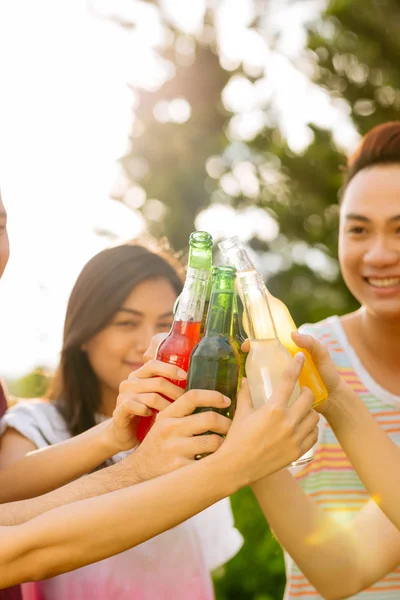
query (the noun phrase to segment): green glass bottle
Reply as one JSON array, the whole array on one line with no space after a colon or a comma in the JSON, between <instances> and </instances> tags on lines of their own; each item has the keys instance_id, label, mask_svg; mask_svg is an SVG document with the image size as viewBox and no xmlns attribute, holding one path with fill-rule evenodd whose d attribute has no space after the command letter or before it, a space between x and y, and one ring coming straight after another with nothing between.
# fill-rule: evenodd
<instances>
[{"instance_id":1,"label":"green glass bottle","mask_svg":"<svg viewBox=\"0 0 400 600\"><path fill-rule=\"evenodd\" d=\"M210 276L206 294L206 298L204 308L200 332L203 336L205 325L211 293L212 283L211 273L212 265L212 248L213 242L212 237L208 232L200 231L192 232L189 238L189 247L188 268L196 269L203 271L207 270L210 272ZM180 295L174 305L174 314L176 313L180 298Z\"/></svg>"},{"instance_id":2,"label":"green glass bottle","mask_svg":"<svg viewBox=\"0 0 400 600\"><path fill-rule=\"evenodd\" d=\"M209 407L198 408L195 412L201 412L213 410L233 419L236 402L240 363L239 352L232 336L233 314L235 294L235 278L236 270L232 267L225 266L212 268L212 289L204 336L194 349L191 355L186 389L202 389L219 391L231 399L231 405L225 409L217 409Z\"/></svg>"}]
</instances>

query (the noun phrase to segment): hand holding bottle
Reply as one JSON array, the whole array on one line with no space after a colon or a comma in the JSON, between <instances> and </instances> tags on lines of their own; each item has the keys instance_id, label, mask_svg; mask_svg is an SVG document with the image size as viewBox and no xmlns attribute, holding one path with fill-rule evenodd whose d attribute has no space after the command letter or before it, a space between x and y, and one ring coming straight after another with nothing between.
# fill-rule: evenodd
<instances>
[{"instance_id":1,"label":"hand holding bottle","mask_svg":"<svg viewBox=\"0 0 400 600\"><path fill-rule=\"evenodd\" d=\"M170 403L166 397L173 401L179 398L185 391L168 379L179 380L185 385L187 373L174 365L152 359L148 361L141 367L129 375L128 379L122 382L119 387L119 394L117 398L117 404L113 414L114 435L121 446L121 450L126 450L135 446L140 441L137 434L141 417L152 417L167 407Z\"/></svg>"},{"instance_id":2,"label":"hand holding bottle","mask_svg":"<svg viewBox=\"0 0 400 600\"><path fill-rule=\"evenodd\" d=\"M246 475L246 485L268 476L289 465L307 452L318 440L318 425L319 416L312 408L315 398L310 389L303 389L301 394L294 404L289 407L287 405L295 387L304 362L304 355L298 352L285 370L268 403L255 410L252 402L247 381L243 380L242 386L238 396L236 413L225 441L217 455L225 453L227 469Z\"/></svg>"},{"instance_id":3,"label":"hand holding bottle","mask_svg":"<svg viewBox=\"0 0 400 600\"><path fill-rule=\"evenodd\" d=\"M316 339L309 335L302 334L298 332L292 332L292 338L298 347L307 351L311 356L328 391L328 397L326 401L315 406L315 409L322 414L326 414L339 395L350 394L354 393L341 378L333 361L327 349Z\"/></svg>"}]
</instances>

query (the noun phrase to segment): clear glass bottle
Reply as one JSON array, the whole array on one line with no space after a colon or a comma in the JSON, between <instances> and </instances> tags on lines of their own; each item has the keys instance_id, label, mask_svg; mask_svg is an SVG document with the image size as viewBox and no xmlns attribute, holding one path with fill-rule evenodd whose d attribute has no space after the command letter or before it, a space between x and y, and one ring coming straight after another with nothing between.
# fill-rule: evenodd
<instances>
[{"instance_id":1,"label":"clear glass bottle","mask_svg":"<svg viewBox=\"0 0 400 600\"><path fill-rule=\"evenodd\" d=\"M219 247L228 263L237 268L237 273L239 293L242 297L242 283L252 276L254 282L256 282L260 289L264 287L272 318L273 326L269 320L264 321L261 313L256 317L255 328L267 328L274 327L276 331L277 336L292 356L300 350L291 338L291 333L297 329L288 309L284 303L269 292L264 282L262 277L255 268L254 265L237 237L233 237L219 244ZM305 349L300 349L305 355L305 362L299 380L301 387L305 386L311 389L314 394L316 400L315 405L325 400L328 395L327 390L309 353Z\"/></svg>"}]
</instances>

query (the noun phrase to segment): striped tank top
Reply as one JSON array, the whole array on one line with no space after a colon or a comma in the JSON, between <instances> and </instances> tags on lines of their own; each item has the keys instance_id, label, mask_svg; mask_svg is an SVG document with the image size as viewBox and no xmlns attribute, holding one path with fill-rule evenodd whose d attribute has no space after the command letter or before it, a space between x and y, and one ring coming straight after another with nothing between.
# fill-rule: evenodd
<instances>
[{"instance_id":1,"label":"striped tank top","mask_svg":"<svg viewBox=\"0 0 400 600\"><path fill-rule=\"evenodd\" d=\"M301 469L295 470L294 475L304 490L320 506L340 522L347 522L353 518L370 499L368 494L341 447L326 420L321 416L319 428L319 439L315 449L315 457L313 461ZM313 325L306 324L300 328L301 332L310 334L326 346L337 367L339 374L349 384L362 400L376 420L396 444L400 447L400 398L389 392L376 383L362 365L356 353L349 343L338 317L334 316ZM309 582L289 556L285 555L287 582L284 600L318 600L323 598ZM351 597L366 600L400 600L400 566L393 572L366 590Z\"/></svg>"}]
</instances>

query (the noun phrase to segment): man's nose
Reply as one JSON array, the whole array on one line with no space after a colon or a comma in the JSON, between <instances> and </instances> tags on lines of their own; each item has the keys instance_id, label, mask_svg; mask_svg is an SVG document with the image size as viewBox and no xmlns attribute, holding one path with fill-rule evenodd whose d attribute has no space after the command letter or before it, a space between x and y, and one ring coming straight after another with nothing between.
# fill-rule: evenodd
<instances>
[{"instance_id":1,"label":"man's nose","mask_svg":"<svg viewBox=\"0 0 400 600\"><path fill-rule=\"evenodd\" d=\"M369 249L364 255L364 262L370 266L383 268L384 267L390 266L398 262L400 257L400 247L398 243L396 248L392 242L382 237L377 237Z\"/></svg>"}]
</instances>

